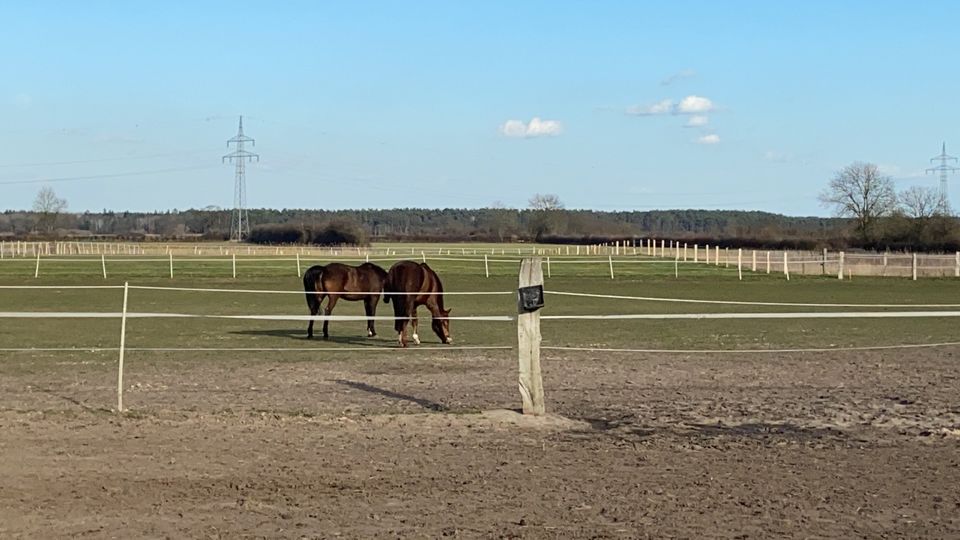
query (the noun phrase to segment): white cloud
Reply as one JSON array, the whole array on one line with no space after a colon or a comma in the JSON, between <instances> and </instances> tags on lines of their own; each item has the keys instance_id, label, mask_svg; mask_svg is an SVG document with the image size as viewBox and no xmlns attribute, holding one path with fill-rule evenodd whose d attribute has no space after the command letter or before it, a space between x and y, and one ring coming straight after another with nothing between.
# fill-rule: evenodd
<instances>
[{"instance_id":1,"label":"white cloud","mask_svg":"<svg viewBox=\"0 0 960 540\"><path fill-rule=\"evenodd\" d=\"M701 137L696 140L697 143L702 144L711 145L720 143L720 139L719 135L713 134L709 134Z\"/></svg>"},{"instance_id":2,"label":"white cloud","mask_svg":"<svg viewBox=\"0 0 960 540\"><path fill-rule=\"evenodd\" d=\"M563 131L562 125L559 121L553 120L543 120L538 117L534 117L528 122L524 122L520 120L508 120L500 126L500 130L501 134L507 137L520 138L529 138L545 136L553 136L560 135Z\"/></svg>"},{"instance_id":3,"label":"white cloud","mask_svg":"<svg viewBox=\"0 0 960 540\"><path fill-rule=\"evenodd\" d=\"M672 74L662 80L660 84L663 86L667 86L681 80L694 77L697 73L691 69L685 69L678 72Z\"/></svg>"},{"instance_id":4,"label":"white cloud","mask_svg":"<svg viewBox=\"0 0 960 540\"><path fill-rule=\"evenodd\" d=\"M709 118L704 115L695 115L690 117L684 127L701 127L706 126L709 122Z\"/></svg>"},{"instance_id":5,"label":"white cloud","mask_svg":"<svg viewBox=\"0 0 960 540\"><path fill-rule=\"evenodd\" d=\"M677 106L675 112L679 114L698 114L710 112L714 109L714 105L710 99L703 97L694 95L690 95L682 99Z\"/></svg>"},{"instance_id":6,"label":"white cloud","mask_svg":"<svg viewBox=\"0 0 960 540\"><path fill-rule=\"evenodd\" d=\"M675 115L688 114L701 116L716 109L711 99L694 95L684 97L678 103L671 99L665 99L651 105L635 105L627 108L626 113L631 115L644 116L660 115L671 114Z\"/></svg>"}]
</instances>

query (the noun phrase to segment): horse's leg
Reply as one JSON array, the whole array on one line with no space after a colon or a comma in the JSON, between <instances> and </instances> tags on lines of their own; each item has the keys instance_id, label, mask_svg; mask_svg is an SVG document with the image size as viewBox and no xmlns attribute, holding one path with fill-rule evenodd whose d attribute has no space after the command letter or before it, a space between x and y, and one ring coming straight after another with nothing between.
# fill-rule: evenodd
<instances>
[{"instance_id":1,"label":"horse's leg","mask_svg":"<svg viewBox=\"0 0 960 540\"><path fill-rule=\"evenodd\" d=\"M409 315L412 326L412 337L415 344L419 345L421 342L418 335L418 319L416 309L416 304L411 309Z\"/></svg>"},{"instance_id":2,"label":"horse's leg","mask_svg":"<svg viewBox=\"0 0 960 540\"><path fill-rule=\"evenodd\" d=\"M364 304L366 315L371 318L367 320L368 337L372 337L376 336L374 317L376 312L376 307L379 300L377 296L370 295L364 299Z\"/></svg>"},{"instance_id":3,"label":"horse's leg","mask_svg":"<svg viewBox=\"0 0 960 540\"><path fill-rule=\"evenodd\" d=\"M338 295L331 294L328 298L328 302L325 311L325 315L329 317L332 313L338 299ZM328 339L329 335L328 332L328 328L329 320L324 320L323 329L323 335L324 339Z\"/></svg>"},{"instance_id":4,"label":"horse's leg","mask_svg":"<svg viewBox=\"0 0 960 540\"><path fill-rule=\"evenodd\" d=\"M406 335L406 327L409 319L406 316L406 305L408 301L408 297L393 297L395 320L395 330L398 334L398 342L401 347L406 348L407 346Z\"/></svg>"},{"instance_id":5,"label":"horse's leg","mask_svg":"<svg viewBox=\"0 0 960 540\"><path fill-rule=\"evenodd\" d=\"M310 311L310 316L312 317L317 315L320 311L323 295L317 294L310 294L308 297L308 304ZM308 340L313 338L314 320L312 319L308 322L307 336Z\"/></svg>"}]
</instances>

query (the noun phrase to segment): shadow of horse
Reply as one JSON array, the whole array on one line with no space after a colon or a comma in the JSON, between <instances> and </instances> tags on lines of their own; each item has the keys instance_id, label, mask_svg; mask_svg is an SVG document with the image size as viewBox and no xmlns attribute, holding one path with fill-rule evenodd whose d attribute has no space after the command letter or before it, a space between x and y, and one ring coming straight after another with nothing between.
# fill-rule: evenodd
<instances>
[{"instance_id":1,"label":"shadow of horse","mask_svg":"<svg viewBox=\"0 0 960 540\"><path fill-rule=\"evenodd\" d=\"M382 396L393 399L411 402L425 409L436 412L449 412L450 408L442 404L430 400L396 392L371 385L366 383L347 380L335 380L336 383L366 392Z\"/></svg>"},{"instance_id":2,"label":"shadow of horse","mask_svg":"<svg viewBox=\"0 0 960 540\"><path fill-rule=\"evenodd\" d=\"M229 333L237 335L275 337L289 339L312 341L307 338L302 329L266 329L262 330L237 330ZM394 344L393 340L375 340L370 338L358 336L332 336L326 339L326 343L331 343L376 348L381 348ZM319 343L318 348L323 347Z\"/></svg>"}]
</instances>

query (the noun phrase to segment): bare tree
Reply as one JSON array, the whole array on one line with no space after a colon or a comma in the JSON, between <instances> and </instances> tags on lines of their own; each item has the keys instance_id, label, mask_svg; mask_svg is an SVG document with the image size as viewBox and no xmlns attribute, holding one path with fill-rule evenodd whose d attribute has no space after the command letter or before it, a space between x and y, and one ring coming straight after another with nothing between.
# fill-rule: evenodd
<instances>
[{"instance_id":1,"label":"bare tree","mask_svg":"<svg viewBox=\"0 0 960 540\"><path fill-rule=\"evenodd\" d=\"M55 228L59 214L67 208L67 200L58 197L53 189L49 187L43 187L38 193L34 201L32 209L34 213L38 214L37 219L37 228L49 232Z\"/></svg>"},{"instance_id":2,"label":"bare tree","mask_svg":"<svg viewBox=\"0 0 960 540\"><path fill-rule=\"evenodd\" d=\"M556 194L540 194L538 193L529 199L529 207L534 210L557 210L562 209L565 207Z\"/></svg>"},{"instance_id":3,"label":"bare tree","mask_svg":"<svg viewBox=\"0 0 960 540\"><path fill-rule=\"evenodd\" d=\"M857 233L865 240L870 238L876 219L892 214L896 209L897 200L892 179L888 176L882 175L876 165L869 163L855 162L836 173L825 190L819 195L819 199L825 207L832 207L837 216L855 218Z\"/></svg>"},{"instance_id":4,"label":"bare tree","mask_svg":"<svg viewBox=\"0 0 960 540\"><path fill-rule=\"evenodd\" d=\"M907 217L922 219L929 218L943 213L947 205L939 190L934 188L926 187L914 186L901 192L899 196L899 208Z\"/></svg>"}]
</instances>

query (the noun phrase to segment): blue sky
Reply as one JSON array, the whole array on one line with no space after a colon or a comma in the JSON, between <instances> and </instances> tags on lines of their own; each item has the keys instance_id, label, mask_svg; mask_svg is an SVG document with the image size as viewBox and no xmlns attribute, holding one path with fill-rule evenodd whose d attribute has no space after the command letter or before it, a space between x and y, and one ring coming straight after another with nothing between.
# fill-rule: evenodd
<instances>
[{"instance_id":1,"label":"blue sky","mask_svg":"<svg viewBox=\"0 0 960 540\"><path fill-rule=\"evenodd\" d=\"M559 2L527 2L6 2L0 8L0 209L28 208L40 187L50 184L75 210L160 210L232 205L233 168L220 162L241 113L262 159L247 170L250 207L321 208L524 206L533 193L556 193L568 207L619 210L662 208L731 208L825 215L815 198L834 171L855 160L875 162L902 187L938 185L924 170L944 140L954 155L960 154L960 69L954 69L960 47L960 2Z\"/></svg>"}]
</instances>

